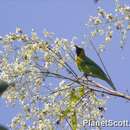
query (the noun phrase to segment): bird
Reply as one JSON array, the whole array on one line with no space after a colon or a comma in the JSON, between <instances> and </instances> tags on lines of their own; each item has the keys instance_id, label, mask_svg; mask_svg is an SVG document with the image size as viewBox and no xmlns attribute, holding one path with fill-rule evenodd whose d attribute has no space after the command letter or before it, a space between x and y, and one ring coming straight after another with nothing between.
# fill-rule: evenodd
<instances>
[{"instance_id":1,"label":"bird","mask_svg":"<svg viewBox=\"0 0 130 130\"><path fill-rule=\"evenodd\" d=\"M9 83L3 80L0 80L0 96L2 96L2 94L6 91L9 86Z\"/></svg>"},{"instance_id":2,"label":"bird","mask_svg":"<svg viewBox=\"0 0 130 130\"><path fill-rule=\"evenodd\" d=\"M79 70L84 73L84 75L90 76L96 78L100 79L107 82L113 89L113 90L117 90L116 89L113 83L108 77L104 71L103 71L99 65L95 63L92 59L87 56L86 55L84 49L79 47L80 46L75 45L76 51L76 63Z\"/></svg>"}]
</instances>

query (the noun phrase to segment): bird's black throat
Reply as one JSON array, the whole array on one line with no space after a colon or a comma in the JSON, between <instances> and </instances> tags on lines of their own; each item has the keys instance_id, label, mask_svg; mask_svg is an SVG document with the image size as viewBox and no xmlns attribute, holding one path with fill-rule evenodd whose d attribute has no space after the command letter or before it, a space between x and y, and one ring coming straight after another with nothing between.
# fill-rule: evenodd
<instances>
[{"instance_id":1,"label":"bird's black throat","mask_svg":"<svg viewBox=\"0 0 130 130\"><path fill-rule=\"evenodd\" d=\"M81 53L82 52L82 48L80 48L76 46L76 53L78 57Z\"/></svg>"}]
</instances>

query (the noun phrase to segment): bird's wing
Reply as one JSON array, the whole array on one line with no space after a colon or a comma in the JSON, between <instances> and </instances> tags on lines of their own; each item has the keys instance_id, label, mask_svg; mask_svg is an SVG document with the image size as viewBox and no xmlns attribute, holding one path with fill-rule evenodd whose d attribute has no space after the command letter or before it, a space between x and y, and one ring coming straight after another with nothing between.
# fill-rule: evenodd
<instances>
[{"instance_id":1,"label":"bird's wing","mask_svg":"<svg viewBox=\"0 0 130 130\"><path fill-rule=\"evenodd\" d=\"M92 77L97 77L103 79L103 80L107 80L107 76L106 75L99 65L98 65L92 60L88 57L86 57L85 62L87 63L84 63L90 67L88 67L86 66L92 74L94 76Z\"/></svg>"},{"instance_id":2,"label":"bird's wing","mask_svg":"<svg viewBox=\"0 0 130 130\"><path fill-rule=\"evenodd\" d=\"M88 57L86 57L85 64L84 63L85 68L83 68L89 72L88 74L90 75L90 76L99 78L105 81L115 90L116 90L116 89L112 81L110 80L109 79L105 73L100 67L99 65L98 65Z\"/></svg>"}]
</instances>

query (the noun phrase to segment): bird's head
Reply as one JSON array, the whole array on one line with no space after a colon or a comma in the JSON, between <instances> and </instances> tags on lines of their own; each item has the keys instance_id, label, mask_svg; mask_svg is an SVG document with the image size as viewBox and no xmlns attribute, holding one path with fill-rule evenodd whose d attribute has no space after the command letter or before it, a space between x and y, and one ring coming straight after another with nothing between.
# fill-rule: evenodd
<instances>
[{"instance_id":1,"label":"bird's head","mask_svg":"<svg viewBox=\"0 0 130 130\"><path fill-rule=\"evenodd\" d=\"M86 54L84 53L84 49L79 47L80 46L75 45L76 51L77 56L82 55Z\"/></svg>"}]
</instances>

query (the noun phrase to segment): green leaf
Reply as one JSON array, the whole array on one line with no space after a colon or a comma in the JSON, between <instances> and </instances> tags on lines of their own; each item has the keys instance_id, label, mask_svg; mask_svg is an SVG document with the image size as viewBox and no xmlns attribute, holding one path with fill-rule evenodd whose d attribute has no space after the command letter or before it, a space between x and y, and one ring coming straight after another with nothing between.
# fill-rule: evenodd
<instances>
[{"instance_id":1,"label":"green leaf","mask_svg":"<svg viewBox=\"0 0 130 130\"><path fill-rule=\"evenodd\" d=\"M73 130L76 130L77 126L77 122L76 124L77 120L76 113L74 109L75 109L76 102L77 104L80 99L84 94L84 88L82 85L81 87L74 89L70 92L70 97L69 104L65 110L61 112L60 120L62 120L68 117L71 119L72 125L74 128Z\"/></svg>"},{"instance_id":2,"label":"green leaf","mask_svg":"<svg viewBox=\"0 0 130 130\"><path fill-rule=\"evenodd\" d=\"M63 120L66 116L67 118L67 116L71 111L72 108L69 106L70 107L66 108L67 109L63 111L62 114L62 115Z\"/></svg>"},{"instance_id":3,"label":"green leaf","mask_svg":"<svg viewBox=\"0 0 130 130\"><path fill-rule=\"evenodd\" d=\"M72 90L70 94L70 105L76 104L84 94L84 87L82 86L78 88Z\"/></svg>"},{"instance_id":4,"label":"green leaf","mask_svg":"<svg viewBox=\"0 0 130 130\"><path fill-rule=\"evenodd\" d=\"M6 91L9 86L9 85L6 81L0 80L0 96Z\"/></svg>"},{"instance_id":5,"label":"green leaf","mask_svg":"<svg viewBox=\"0 0 130 130\"><path fill-rule=\"evenodd\" d=\"M0 130L9 130L7 128L1 125L0 126Z\"/></svg>"},{"instance_id":6,"label":"green leaf","mask_svg":"<svg viewBox=\"0 0 130 130\"><path fill-rule=\"evenodd\" d=\"M71 115L70 121L72 129L73 130L77 130L77 118L75 110L72 116Z\"/></svg>"}]
</instances>

